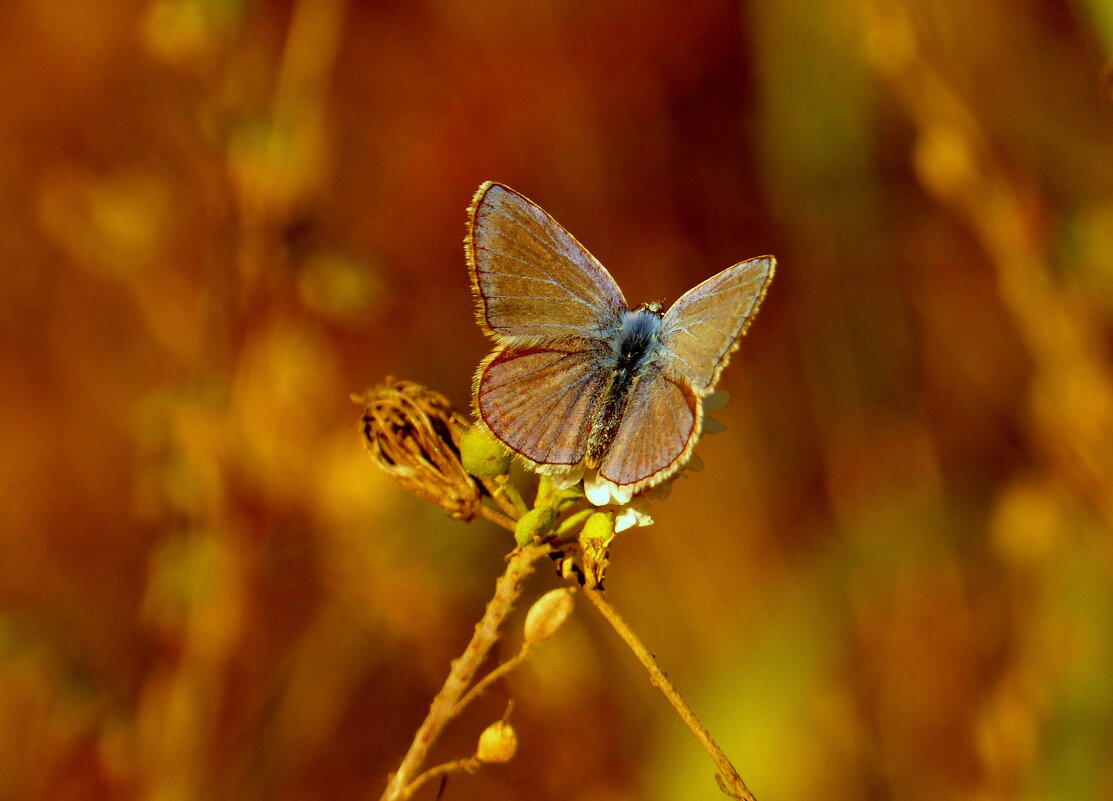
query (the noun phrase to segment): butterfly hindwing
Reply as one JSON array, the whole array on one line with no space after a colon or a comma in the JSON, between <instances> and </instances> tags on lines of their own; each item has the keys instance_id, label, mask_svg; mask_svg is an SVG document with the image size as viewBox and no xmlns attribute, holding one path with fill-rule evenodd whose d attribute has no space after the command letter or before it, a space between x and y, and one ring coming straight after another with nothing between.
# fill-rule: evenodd
<instances>
[{"instance_id":1,"label":"butterfly hindwing","mask_svg":"<svg viewBox=\"0 0 1113 801\"><path fill-rule=\"evenodd\" d=\"M739 263L711 277L687 292L670 307L662 319L660 338L663 345L663 366L669 374L686 377L700 394L705 394L713 388L732 351L754 315L774 274L775 260L767 256Z\"/></svg>"},{"instance_id":2,"label":"butterfly hindwing","mask_svg":"<svg viewBox=\"0 0 1113 801\"><path fill-rule=\"evenodd\" d=\"M496 437L524 458L538 464L575 465L584 459L593 416L609 379L606 371L598 367L599 344L588 340L566 340L554 346L502 346L480 368L477 378L475 404L481 418Z\"/></svg>"},{"instance_id":3,"label":"butterfly hindwing","mask_svg":"<svg viewBox=\"0 0 1113 801\"><path fill-rule=\"evenodd\" d=\"M465 245L480 325L497 340L536 343L562 338L598 336L601 331L614 328L626 303L618 286L602 265L543 209L502 184L487 182L479 188L469 210L468 229Z\"/></svg>"},{"instance_id":4,"label":"butterfly hindwing","mask_svg":"<svg viewBox=\"0 0 1113 801\"><path fill-rule=\"evenodd\" d=\"M686 380L670 378L656 366L650 366L636 381L632 387L619 429L600 465L599 475L617 485L647 486L662 480L676 470L690 452L697 437L701 414L701 400Z\"/></svg>"}]
</instances>

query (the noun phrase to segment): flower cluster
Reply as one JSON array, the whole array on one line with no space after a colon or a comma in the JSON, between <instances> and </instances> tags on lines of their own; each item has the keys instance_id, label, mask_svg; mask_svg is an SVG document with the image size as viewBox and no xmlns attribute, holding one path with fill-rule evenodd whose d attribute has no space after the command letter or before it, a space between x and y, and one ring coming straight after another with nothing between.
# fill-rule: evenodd
<instances>
[{"instance_id":1,"label":"flower cluster","mask_svg":"<svg viewBox=\"0 0 1113 801\"><path fill-rule=\"evenodd\" d=\"M615 513L615 531L621 531L634 527L651 525L653 520L649 510L649 500L665 500L671 491L672 482L686 469L695 472L702 470L703 464L697 455L692 453L682 468L661 483L645 489L635 495L632 486L617 485L599 475L598 470L587 468L583 463L571 466L555 465L530 465L537 472L549 476L556 488L563 489L576 486L582 481L585 496L595 507L612 507ZM715 389L703 401L704 412L700 435L719 433L726 429L722 424L707 415L721 411L729 400L729 394L724 390Z\"/></svg>"},{"instance_id":2,"label":"flower cluster","mask_svg":"<svg viewBox=\"0 0 1113 801\"><path fill-rule=\"evenodd\" d=\"M377 465L392 478L414 493L443 507L454 518L468 520L484 511L484 499L501 496L499 483L480 470L468 471L461 460L461 445L471 428L468 419L454 409L445 397L414 382L389 379L385 383L351 399L365 406L360 425L368 451Z\"/></svg>"},{"instance_id":3,"label":"flower cluster","mask_svg":"<svg viewBox=\"0 0 1113 801\"><path fill-rule=\"evenodd\" d=\"M508 480L511 453L481 426L474 426L441 395L413 382L389 380L384 384L352 399L364 405L361 427L368 450L378 465L391 477L415 493L445 508L455 518L467 520L479 514L504 525L519 520L526 512ZM563 494L565 507L582 484L582 495L592 506L611 515L615 532L653 524L649 502L668 498L673 480L685 469L696 471L702 469L702 461L693 452L678 471L662 482L634 494L632 486L617 485L584 466L526 465L549 479L553 490ZM725 428L706 414L721 410L730 396L723 390L716 390L704 399L701 435L720 432ZM556 523L557 512L554 506L539 529L531 517L530 530L546 530Z\"/></svg>"}]
</instances>

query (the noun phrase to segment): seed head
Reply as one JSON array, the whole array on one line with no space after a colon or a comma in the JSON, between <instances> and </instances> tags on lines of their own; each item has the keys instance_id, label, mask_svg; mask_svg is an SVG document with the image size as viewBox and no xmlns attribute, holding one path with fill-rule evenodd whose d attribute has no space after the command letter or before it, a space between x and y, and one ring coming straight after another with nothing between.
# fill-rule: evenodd
<instances>
[{"instance_id":1,"label":"seed head","mask_svg":"<svg viewBox=\"0 0 1113 801\"><path fill-rule=\"evenodd\" d=\"M573 588L561 588L549 591L534 603L527 614L524 626L524 640L530 645L536 644L550 637L562 626L573 611Z\"/></svg>"},{"instance_id":2,"label":"seed head","mask_svg":"<svg viewBox=\"0 0 1113 801\"><path fill-rule=\"evenodd\" d=\"M508 721L500 720L490 725L481 733L477 747L476 758L480 761L486 763L501 763L509 761L515 755L518 743L516 733L512 725Z\"/></svg>"},{"instance_id":3,"label":"seed head","mask_svg":"<svg viewBox=\"0 0 1113 801\"><path fill-rule=\"evenodd\" d=\"M388 382L352 399L365 405L361 426L367 448L375 463L396 481L416 494L445 508L453 518L469 520L476 514L481 501L481 487L462 465L459 444L469 428L468 419L455 410L444 396L413 382L387 378Z\"/></svg>"}]
</instances>

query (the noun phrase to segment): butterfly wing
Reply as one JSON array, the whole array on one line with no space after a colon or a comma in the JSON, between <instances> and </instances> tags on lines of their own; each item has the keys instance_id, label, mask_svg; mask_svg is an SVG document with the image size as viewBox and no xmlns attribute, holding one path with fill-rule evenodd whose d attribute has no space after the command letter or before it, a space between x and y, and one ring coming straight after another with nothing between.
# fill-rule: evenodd
<instances>
[{"instance_id":1,"label":"butterfly wing","mask_svg":"<svg viewBox=\"0 0 1113 801\"><path fill-rule=\"evenodd\" d=\"M565 337L593 337L616 326L626 303L618 286L602 265L544 210L510 188L492 181L480 186L469 209L468 230L465 247L480 326L496 340L535 344Z\"/></svg>"},{"instance_id":2,"label":"butterfly wing","mask_svg":"<svg viewBox=\"0 0 1113 801\"><path fill-rule=\"evenodd\" d=\"M702 396L710 392L762 300L774 272L775 262L770 256L740 263L706 280L682 296L663 316L658 336L662 346L655 363L650 365L631 388L623 418L598 471L601 477L619 486L632 485L634 493L665 480L683 466L698 439L702 418Z\"/></svg>"},{"instance_id":3,"label":"butterfly wing","mask_svg":"<svg viewBox=\"0 0 1113 801\"><path fill-rule=\"evenodd\" d=\"M481 364L476 379L475 405L480 417L495 436L524 458L537 464L575 465L584 459L593 416L609 379L607 372L598 368L601 344L594 340L566 339L557 343L541 346L501 345Z\"/></svg>"},{"instance_id":4,"label":"butterfly wing","mask_svg":"<svg viewBox=\"0 0 1113 801\"><path fill-rule=\"evenodd\" d=\"M672 378L687 379L701 396L710 392L761 303L775 270L775 258L764 256L739 263L713 276L690 290L674 303L662 319L660 339L663 344L661 362L663 368Z\"/></svg>"},{"instance_id":5,"label":"butterfly wing","mask_svg":"<svg viewBox=\"0 0 1113 801\"><path fill-rule=\"evenodd\" d=\"M634 491L664 480L683 463L697 440L701 412L699 396L687 381L670 377L654 364L634 381L621 423L599 467L599 476L619 486L634 485Z\"/></svg>"}]
</instances>

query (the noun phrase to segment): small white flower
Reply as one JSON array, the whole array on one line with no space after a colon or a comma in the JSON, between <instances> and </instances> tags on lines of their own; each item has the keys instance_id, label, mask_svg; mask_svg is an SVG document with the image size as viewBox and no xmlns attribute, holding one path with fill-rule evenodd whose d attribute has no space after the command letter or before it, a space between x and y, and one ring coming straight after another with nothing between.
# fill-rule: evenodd
<instances>
[{"instance_id":1,"label":"small white flower","mask_svg":"<svg viewBox=\"0 0 1113 801\"><path fill-rule=\"evenodd\" d=\"M593 470L585 476L584 484L585 494L590 502L596 506L603 506L611 504L622 506L629 503L633 495L632 485L620 486L599 476L598 472Z\"/></svg>"},{"instance_id":2,"label":"small white flower","mask_svg":"<svg viewBox=\"0 0 1113 801\"><path fill-rule=\"evenodd\" d=\"M654 522L649 512L649 504L641 498L619 509L615 516L614 525L616 533L633 527L649 526Z\"/></svg>"},{"instance_id":3,"label":"small white flower","mask_svg":"<svg viewBox=\"0 0 1113 801\"><path fill-rule=\"evenodd\" d=\"M554 487L558 490L567 489L579 483L584 476L585 470L583 463L575 465L547 465L543 464L535 466L536 472L549 476Z\"/></svg>"}]
</instances>

